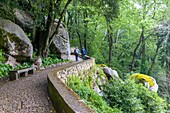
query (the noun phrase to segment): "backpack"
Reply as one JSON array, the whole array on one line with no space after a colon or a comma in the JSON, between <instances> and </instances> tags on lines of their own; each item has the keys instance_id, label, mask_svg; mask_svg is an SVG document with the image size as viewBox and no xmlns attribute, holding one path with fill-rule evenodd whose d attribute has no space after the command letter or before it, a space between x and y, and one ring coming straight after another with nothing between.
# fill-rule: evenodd
<instances>
[{"instance_id":1,"label":"backpack","mask_svg":"<svg viewBox=\"0 0 170 113\"><path fill-rule=\"evenodd\" d=\"M78 48L77 50L76 48L74 51L75 54L78 54L79 52Z\"/></svg>"}]
</instances>

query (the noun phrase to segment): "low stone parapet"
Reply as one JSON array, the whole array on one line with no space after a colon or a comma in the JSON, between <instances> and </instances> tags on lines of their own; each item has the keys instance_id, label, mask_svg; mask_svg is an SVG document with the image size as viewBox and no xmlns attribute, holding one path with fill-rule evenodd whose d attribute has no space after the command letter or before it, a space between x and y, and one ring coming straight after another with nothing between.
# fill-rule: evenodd
<instances>
[{"instance_id":1,"label":"low stone parapet","mask_svg":"<svg viewBox=\"0 0 170 113\"><path fill-rule=\"evenodd\" d=\"M80 62L74 62L72 63L59 68L58 68L52 72L51 71L48 75L48 91L49 95L54 107L58 113L95 113L95 111L94 111L83 102L76 93L65 84L69 75L78 75L78 73L82 72L91 68L95 63L95 59L93 58L88 57L87 60Z\"/></svg>"}]
</instances>

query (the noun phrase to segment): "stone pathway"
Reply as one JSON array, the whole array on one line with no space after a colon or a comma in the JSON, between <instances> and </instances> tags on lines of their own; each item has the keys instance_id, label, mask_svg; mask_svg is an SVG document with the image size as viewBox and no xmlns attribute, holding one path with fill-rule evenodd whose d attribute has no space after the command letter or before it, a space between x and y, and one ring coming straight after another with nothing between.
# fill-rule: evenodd
<instances>
[{"instance_id":1,"label":"stone pathway","mask_svg":"<svg viewBox=\"0 0 170 113\"><path fill-rule=\"evenodd\" d=\"M19 79L21 80L11 81L0 86L0 113L48 113L52 112L54 113L54 111L50 102L49 99L47 91L47 72L49 71L43 71L28 77L23 78Z\"/></svg>"},{"instance_id":2,"label":"stone pathway","mask_svg":"<svg viewBox=\"0 0 170 113\"><path fill-rule=\"evenodd\" d=\"M50 102L47 91L47 73L56 68L50 68L52 69L47 69L40 71L33 75L26 77L20 79L15 81L11 81L0 85L0 113L56 113L53 108L51 103ZM71 55L70 60L75 61L75 59L74 55ZM82 61L82 59L79 60ZM61 68L61 65L60 66Z\"/></svg>"}]
</instances>

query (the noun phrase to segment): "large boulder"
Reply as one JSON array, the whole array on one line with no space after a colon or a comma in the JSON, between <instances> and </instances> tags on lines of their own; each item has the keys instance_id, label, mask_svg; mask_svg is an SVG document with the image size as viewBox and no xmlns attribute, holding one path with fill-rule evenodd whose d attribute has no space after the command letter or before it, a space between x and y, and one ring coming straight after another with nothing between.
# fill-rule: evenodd
<instances>
[{"instance_id":1,"label":"large boulder","mask_svg":"<svg viewBox=\"0 0 170 113\"><path fill-rule=\"evenodd\" d=\"M157 83L156 84L156 80L152 77L151 76L152 82L153 80L154 85L149 87L149 91L150 90L154 92L157 92L158 91L158 87L159 87Z\"/></svg>"},{"instance_id":2,"label":"large boulder","mask_svg":"<svg viewBox=\"0 0 170 113\"><path fill-rule=\"evenodd\" d=\"M11 55L19 61L23 61L30 60L32 58L33 48L31 43L27 36L25 34L23 30L17 25L9 20L7 20L1 19L0 22L0 47L4 52L9 54Z\"/></svg>"},{"instance_id":3,"label":"large boulder","mask_svg":"<svg viewBox=\"0 0 170 113\"><path fill-rule=\"evenodd\" d=\"M15 23L21 27L24 31L29 32L31 33L32 31L34 22L32 18L28 12L18 9L15 8L14 10L15 22Z\"/></svg>"},{"instance_id":4,"label":"large boulder","mask_svg":"<svg viewBox=\"0 0 170 113\"><path fill-rule=\"evenodd\" d=\"M13 9L15 19L15 23L21 27L24 31L24 32L28 34L27 37L28 35L28 39L29 38L34 42L35 41L36 31L36 27L35 27L33 18L30 14L29 12L19 9L15 8L16 9Z\"/></svg>"},{"instance_id":5,"label":"large boulder","mask_svg":"<svg viewBox=\"0 0 170 113\"><path fill-rule=\"evenodd\" d=\"M158 91L158 87L159 87L157 83L156 84L156 80L152 77L144 74L136 73L134 74L133 74L129 77L132 81L133 80L137 83L142 83L145 87L154 92L157 92Z\"/></svg>"},{"instance_id":6,"label":"large boulder","mask_svg":"<svg viewBox=\"0 0 170 113\"><path fill-rule=\"evenodd\" d=\"M104 74L106 75L108 79L114 78L116 78L114 77L119 78L119 76L116 70L112 70L112 69L108 67L104 67L103 70Z\"/></svg>"},{"instance_id":7,"label":"large boulder","mask_svg":"<svg viewBox=\"0 0 170 113\"><path fill-rule=\"evenodd\" d=\"M69 36L67 31L63 24L60 24L58 35L57 33L54 37L54 39L52 43L50 48L51 52L56 53L59 58L64 59L69 59L70 55L70 49ZM57 19L53 25L52 25L50 33L52 35L55 31L58 23L56 22L58 22Z\"/></svg>"}]
</instances>

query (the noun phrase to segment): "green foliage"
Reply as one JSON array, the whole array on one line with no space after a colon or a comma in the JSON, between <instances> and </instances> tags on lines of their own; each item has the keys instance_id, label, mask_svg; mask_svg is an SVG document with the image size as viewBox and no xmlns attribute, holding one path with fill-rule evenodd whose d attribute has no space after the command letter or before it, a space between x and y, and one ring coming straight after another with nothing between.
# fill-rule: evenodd
<instances>
[{"instance_id":1,"label":"green foliage","mask_svg":"<svg viewBox=\"0 0 170 113\"><path fill-rule=\"evenodd\" d=\"M90 70L89 70L82 75L82 74L78 76L70 76L67 83L83 100L85 103L98 112L104 111L101 113L117 113L121 112L132 113L164 113L168 111L168 105L165 100L164 100L157 95L157 93L150 91L141 84L137 84L127 78L125 81L120 80L122 79L111 80L107 83L106 84L103 91L103 99L98 95L92 91L92 87L91 86L94 81L90 77L97 73L97 75L103 76L103 74L100 69L96 66L95 66ZM109 108L114 108L114 111L113 109ZM110 107L108 107L109 104ZM104 99L105 101L102 100Z\"/></svg>"},{"instance_id":2,"label":"green foliage","mask_svg":"<svg viewBox=\"0 0 170 113\"><path fill-rule=\"evenodd\" d=\"M122 110L123 112L130 113L162 113L160 112L165 113L167 109L167 103L161 98L156 94L158 93L152 92L150 91L141 84L136 84L132 81L128 80L125 80L124 82L112 80L106 85L106 87L103 92L104 92L104 98L111 107L115 107L115 106Z\"/></svg>"},{"instance_id":3,"label":"green foliage","mask_svg":"<svg viewBox=\"0 0 170 113\"><path fill-rule=\"evenodd\" d=\"M4 0L4 2L3 4L3 1L1 2L0 3L0 18L7 19L13 21L15 20L14 17L12 9L10 6L4 4L5 3L6 0Z\"/></svg>"},{"instance_id":4,"label":"green foliage","mask_svg":"<svg viewBox=\"0 0 170 113\"><path fill-rule=\"evenodd\" d=\"M9 70L12 70L12 67L10 66L11 65L3 64L3 62L5 59L2 54L2 51L0 49L0 78L8 75Z\"/></svg>"},{"instance_id":5,"label":"green foliage","mask_svg":"<svg viewBox=\"0 0 170 113\"><path fill-rule=\"evenodd\" d=\"M17 64L15 67L15 71L16 70L27 68L31 67L31 63L29 62L25 62L21 64Z\"/></svg>"},{"instance_id":6,"label":"green foliage","mask_svg":"<svg viewBox=\"0 0 170 113\"><path fill-rule=\"evenodd\" d=\"M3 64L0 60L0 78L8 75L9 71L14 69L10 66L11 65Z\"/></svg>"},{"instance_id":7,"label":"green foliage","mask_svg":"<svg viewBox=\"0 0 170 113\"><path fill-rule=\"evenodd\" d=\"M68 86L74 90L87 105L88 105L94 110L98 113L122 113L122 111L116 108L112 109L114 108L109 107L103 99L91 89L84 84L84 82L82 82L78 76L70 76L68 79L68 83L67 81Z\"/></svg>"},{"instance_id":8,"label":"green foliage","mask_svg":"<svg viewBox=\"0 0 170 113\"><path fill-rule=\"evenodd\" d=\"M118 71L120 76L123 77L126 73L130 73L130 68L132 61L133 52L139 41L142 26L144 26L144 35L146 48L145 53L145 58L146 59L142 60L141 50L142 48L141 43L137 50L134 63L134 69L131 71L138 72L141 70L146 74L152 65L153 60L157 46L159 36L151 35L155 33L154 29L158 26L155 26L166 16L165 13L168 7L168 0L149 1L145 0L144 1L134 0L128 1L130 0L123 0L119 1L115 0L114 1L102 0L104 1L98 0L98 1L94 0L93 3L89 1L73 1L73 4L69 8L67 18L66 20L71 38L71 46L79 45L81 40L83 45L86 38L86 47L88 55L94 57L97 63L102 63L107 64L114 68L116 67ZM161 57L163 58L160 60L156 58L155 63L150 74L148 74L152 76L156 76L160 71L165 70L165 57ZM108 38L107 34L109 31L113 38L112 55L112 61L110 65L108 61L109 55L109 49ZM112 30L109 29L106 20L110 20L109 24L112 28ZM159 52L156 57L164 55ZM81 34L80 39L76 32L78 32ZM165 49L166 48L159 47L165 50ZM161 4L156 4L159 2ZM87 27L84 25L87 24Z\"/></svg>"},{"instance_id":9,"label":"green foliage","mask_svg":"<svg viewBox=\"0 0 170 113\"><path fill-rule=\"evenodd\" d=\"M2 62L6 59L3 57L2 51L1 49L0 52L0 62Z\"/></svg>"},{"instance_id":10,"label":"green foliage","mask_svg":"<svg viewBox=\"0 0 170 113\"><path fill-rule=\"evenodd\" d=\"M46 58L42 58L42 66L48 66L52 64L56 64L62 62L67 62L69 60L58 59L56 55L50 55Z\"/></svg>"}]
</instances>

